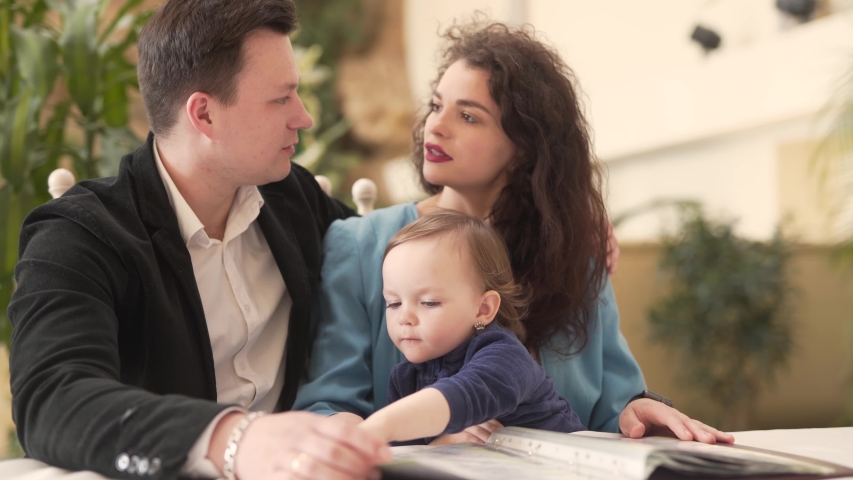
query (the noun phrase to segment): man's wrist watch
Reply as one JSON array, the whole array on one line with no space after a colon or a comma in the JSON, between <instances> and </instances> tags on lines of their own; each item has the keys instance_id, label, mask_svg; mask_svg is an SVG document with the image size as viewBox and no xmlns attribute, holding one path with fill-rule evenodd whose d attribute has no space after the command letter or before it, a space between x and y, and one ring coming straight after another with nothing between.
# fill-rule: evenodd
<instances>
[{"instance_id":1,"label":"man's wrist watch","mask_svg":"<svg viewBox=\"0 0 853 480\"><path fill-rule=\"evenodd\" d=\"M631 398L628 403L638 399L645 398L651 399L662 403L670 407L673 407L673 404L671 400L661 395L646 389L640 393Z\"/></svg>"}]
</instances>

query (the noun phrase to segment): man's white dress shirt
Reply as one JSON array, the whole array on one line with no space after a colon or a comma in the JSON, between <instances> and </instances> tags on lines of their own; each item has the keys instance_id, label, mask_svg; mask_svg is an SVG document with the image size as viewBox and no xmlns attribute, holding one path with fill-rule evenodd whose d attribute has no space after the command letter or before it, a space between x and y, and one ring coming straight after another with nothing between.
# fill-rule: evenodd
<instances>
[{"instance_id":1,"label":"man's white dress shirt","mask_svg":"<svg viewBox=\"0 0 853 480\"><path fill-rule=\"evenodd\" d=\"M217 399L219 403L237 404L248 410L273 411L284 387L285 349L292 301L277 264L256 219L264 202L256 186L243 186L238 189L228 216L223 240L209 238L198 218L175 185L162 163L155 140L154 149L157 167L176 215L181 235L190 253L195 277L202 303L214 359ZM195 476L216 477L218 473L213 464L205 458L213 428L221 417L235 409L230 409L221 413L212 421L191 450L182 473Z\"/></svg>"}]
</instances>

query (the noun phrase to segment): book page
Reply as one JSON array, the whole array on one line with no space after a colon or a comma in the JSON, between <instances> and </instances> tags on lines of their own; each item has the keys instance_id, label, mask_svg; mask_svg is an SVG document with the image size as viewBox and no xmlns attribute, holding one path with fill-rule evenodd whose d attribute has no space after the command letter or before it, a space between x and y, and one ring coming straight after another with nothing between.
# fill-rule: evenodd
<instances>
[{"instance_id":1,"label":"book page","mask_svg":"<svg viewBox=\"0 0 853 480\"><path fill-rule=\"evenodd\" d=\"M424 479L433 470L458 478L474 480L518 480L522 478L534 478L543 480L584 479L607 480L625 479L626 477L583 467L578 465L572 466L546 459L519 455L508 451L496 450L481 444L462 444L458 445L429 447L399 452L395 451L393 463L382 466L384 470L393 470L396 475L411 475L417 477L419 472Z\"/></svg>"},{"instance_id":2,"label":"book page","mask_svg":"<svg viewBox=\"0 0 853 480\"><path fill-rule=\"evenodd\" d=\"M661 449L653 455L659 464L671 469L687 473L724 474L808 474L821 475L833 473L835 469L819 463L806 461L784 455L741 448L735 446L706 444L697 442L685 442L663 437L650 437L630 441L655 446Z\"/></svg>"},{"instance_id":3,"label":"book page","mask_svg":"<svg viewBox=\"0 0 853 480\"><path fill-rule=\"evenodd\" d=\"M791 457L784 454L726 445L711 445L662 437L649 437L635 440L624 437L563 434L515 427L497 429L485 444L466 444L432 447L395 447L394 463L387 466L403 478L424 478L517 480L521 478L556 479L561 478L590 478L602 480L646 480L657 467L665 467L674 472L705 477L797 474L826 475L844 473L849 469L815 460Z\"/></svg>"}]
</instances>

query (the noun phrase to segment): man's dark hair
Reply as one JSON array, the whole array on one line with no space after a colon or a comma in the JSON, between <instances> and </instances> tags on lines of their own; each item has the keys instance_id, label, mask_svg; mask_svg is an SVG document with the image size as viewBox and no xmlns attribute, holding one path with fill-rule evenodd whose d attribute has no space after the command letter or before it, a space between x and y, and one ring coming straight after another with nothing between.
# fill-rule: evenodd
<instances>
[{"instance_id":1,"label":"man's dark hair","mask_svg":"<svg viewBox=\"0 0 853 480\"><path fill-rule=\"evenodd\" d=\"M140 90L152 131L158 136L167 136L176 122L176 113L193 92L200 91L209 94L225 105L231 105L236 99L237 78L244 66L243 44L246 37L256 29L266 28L288 36L296 27L296 9L292 0L170 0L163 4L152 16L142 31L138 40L139 59L137 68Z\"/></svg>"}]
</instances>

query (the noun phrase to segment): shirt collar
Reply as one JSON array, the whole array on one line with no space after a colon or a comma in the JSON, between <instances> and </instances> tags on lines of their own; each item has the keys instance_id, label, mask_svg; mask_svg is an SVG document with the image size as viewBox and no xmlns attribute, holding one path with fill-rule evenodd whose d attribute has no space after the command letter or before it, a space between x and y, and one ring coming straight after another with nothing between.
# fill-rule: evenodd
<instances>
[{"instance_id":1,"label":"shirt collar","mask_svg":"<svg viewBox=\"0 0 853 480\"><path fill-rule=\"evenodd\" d=\"M170 204L175 212L183 241L188 246L193 237L198 237L198 241L204 246L208 246L212 242L204 231L204 226L184 198L174 183L162 162L155 137L153 147L156 165L161 178L165 186ZM253 185L239 187L231 208L226 225L226 231L222 242L226 242L242 233L257 217L264 201L257 187Z\"/></svg>"}]
</instances>

